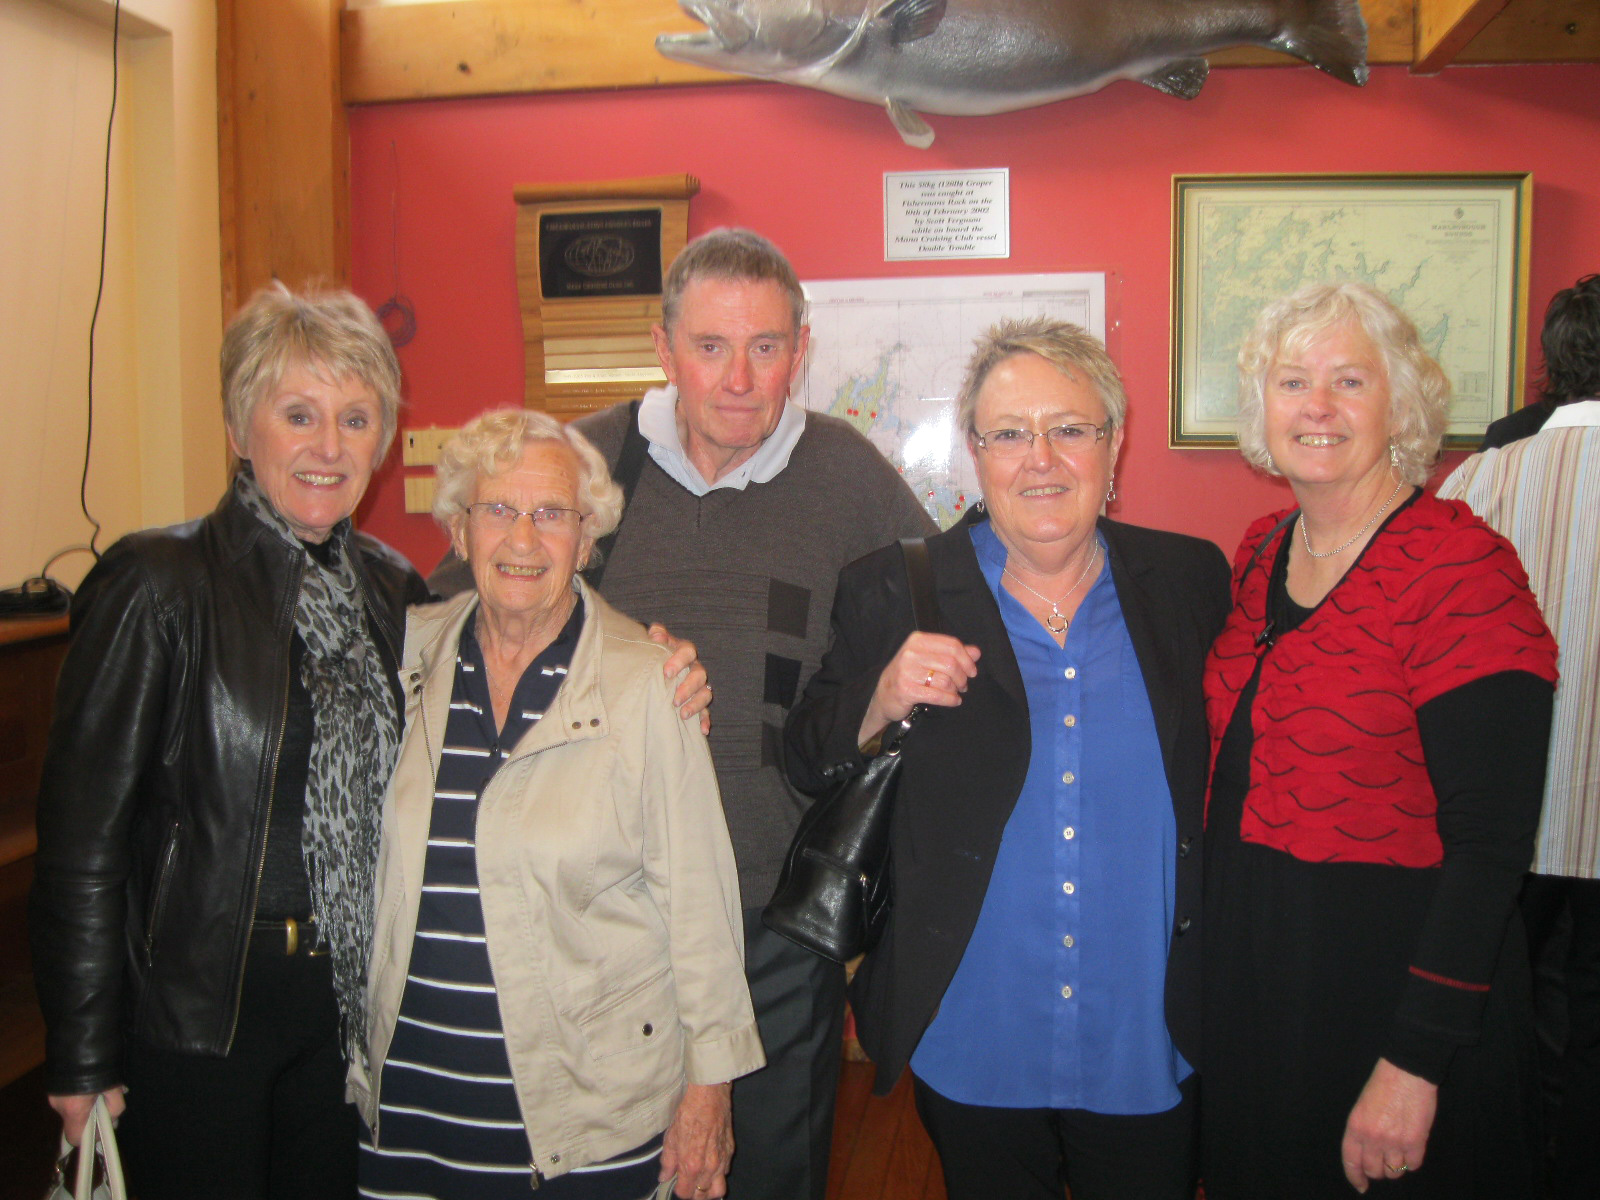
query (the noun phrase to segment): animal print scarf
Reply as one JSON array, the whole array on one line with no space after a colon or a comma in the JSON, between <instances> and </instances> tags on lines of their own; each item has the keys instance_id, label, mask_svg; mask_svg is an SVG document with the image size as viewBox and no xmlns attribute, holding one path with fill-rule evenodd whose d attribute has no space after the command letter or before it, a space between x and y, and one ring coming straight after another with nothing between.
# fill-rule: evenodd
<instances>
[{"instance_id":1,"label":"animal print scarf","mask_svg":"<svg viewBox=\"0 0 1600 1200\"><path fill-rule=\"evenodd\" d=\"M349 521L342 521L331 536L337 545L331 566L323 566L305 547L259 489L248 463L243 463L234 483L237 499L303 560L294 624L306 648L300 675L312 702L314 721L302 830L302 848L320 943L329 949L347 1053L353 1062L365 1061L366 1030L364 997L373 921L373 900L383 795L398 751L398 724L383 661L365 620L359 585L351 561Z\"/></svg>"}]
</instances>

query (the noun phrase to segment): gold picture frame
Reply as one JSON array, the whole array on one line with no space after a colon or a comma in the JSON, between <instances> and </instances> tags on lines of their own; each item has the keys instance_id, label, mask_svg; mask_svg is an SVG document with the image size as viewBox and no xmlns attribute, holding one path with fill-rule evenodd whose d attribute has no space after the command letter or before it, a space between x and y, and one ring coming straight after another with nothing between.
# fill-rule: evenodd
<instances>
[{"instance_id":1,"label":"gold picture frame","mask_svg":"<svg viewBox=\"0 0 1600 1200\"><path fill-rule=\"evenodd\" d=\"M1415 320L1429 351L1442 363L1454 390L1445 446L1475 448L1488 424L1516 408L1523 383L1533 176L1527 173L1428 174L1174 175L1169 446L1177 449L1236 446L1237 348L1264 304L1306 282L1354 278L1382 290Z\"/></svg>"}]
</instances>

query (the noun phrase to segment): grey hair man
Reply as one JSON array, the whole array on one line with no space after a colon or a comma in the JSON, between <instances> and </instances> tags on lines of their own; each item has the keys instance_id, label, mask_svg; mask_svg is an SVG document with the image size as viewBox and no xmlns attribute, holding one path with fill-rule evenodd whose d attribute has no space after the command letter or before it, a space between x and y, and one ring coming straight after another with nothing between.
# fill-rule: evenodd
<instances>
[{"instance_id":1,"label":"grey hair man","mask_svg":"<svg viewBox=\"0 0 1600 1200\"><path fill-rule=\"evenodd\" d=\"M790 262L769 240L745 229L717 229L691 242L669 268L663 287L663 319L652 334L668 386L574 422L604 454L629 496L623 519L601 562L604 595L623 612L694 641L716 695L709 742L740 873L748 976L768 1066L738 1081L732 1097L735 1152L727 1190L732 1200L824 1200L843 1022L844 971L766 930L759 919L806 801L787 786L779 761L783 719L825 651L838 569L897 538L929 535L937 530L895 468L849 422L805 409L789 397L809 344L804 295Z\"/></svg>"}]
</instances>

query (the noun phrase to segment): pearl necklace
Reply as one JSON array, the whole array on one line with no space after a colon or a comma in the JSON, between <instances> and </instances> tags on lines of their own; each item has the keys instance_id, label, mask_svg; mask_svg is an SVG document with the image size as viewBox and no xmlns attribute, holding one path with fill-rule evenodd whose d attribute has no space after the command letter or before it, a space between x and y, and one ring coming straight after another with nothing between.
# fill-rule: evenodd
<instances>
[{"instance_id":1,"label":"pearl necklace","mask_svg":"<svg viewBox=\"0 0 1600 1200\"><path fill-rule=\"evenodd\" d=\"M1056 635L1064 634L1069 625L1069 618L1060 613L1059 604L1065 601L1084 581L1098 559L1099 550L1097 542L1091 551L1089 560L1081 574L1071 587L1058 600L1052 600L1027 584L1007 565L1002 570L1027 591L1051 606L1051 614L1043 619L1046 628Z\"/></svg>"},{"instance_id":2,"label":"pearl necklace","mask_svg":"<svg viewBox=\"0 0 1600 1200\"><path fill-rule=\"evenodd\" d=\"M1303 544L1307 554L1316 559L1322 559L1332 557L1348 549L1358 541L1368 532L1395 500L1404 485L1404 480L1399 480L1387 500L1358 532L1344 543L1333 550L1321 553L1314 551L1311 547L1306 529L1305 515L1302 509L1300 524Z\"/></svg>"}]
</instances>

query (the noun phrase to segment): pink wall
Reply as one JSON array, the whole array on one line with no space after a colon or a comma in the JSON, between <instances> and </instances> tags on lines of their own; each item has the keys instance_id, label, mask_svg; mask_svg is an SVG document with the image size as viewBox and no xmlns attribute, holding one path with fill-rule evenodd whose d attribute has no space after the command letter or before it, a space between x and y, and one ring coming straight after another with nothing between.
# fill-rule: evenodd
<instances>
[{"instance_id":1,"label":"pink wall","mask_svg":"<svg viewBox=\"0 0 1600 1200\"><path fill-rule=\"evenodd\" d=\"M1231 552L1249 519L1286 502L1287 488L1250 472L1234 452L1167 449L1171 176L1175 173L1293 172L1532 171L1535 185L1530 324L1535 334L1550 294L1600 263L1600 64L1551 67L1455 68L1436 78L1414 78L1399 68L1376 69L1367 89L1353 90L1309 69L1226 70L1215 73L1199 99L1186 103L1137 84L1118 83L1095 95L996 118L930 118L939 138L929 152L904 147L879 109L794 87L749 85L404 104L352 112L353 272L355 289L376 305L392 293L391 248L397 167L399 284L417 308L418 335L401 353L410 403L403 425L455 425L485 407L520 402L523 387L521 335L513 264L514 184L689 172L703 181L691 212L691 235L721 224L746 223L784 247L803 279L1105 269L1110 275L1111 350L1124 371L1132 403L1114 516L1210 537ZM887 265L882 258L882 172L1003 167L1012 173L1011 259ZM429 567L445 545L428 516L404 514L398 452L384 469L364 509L363 526Z\"/></svg>"}]
</instances>

